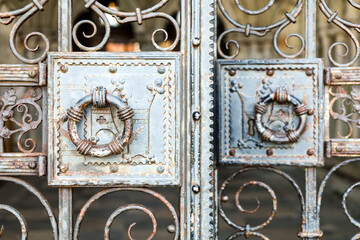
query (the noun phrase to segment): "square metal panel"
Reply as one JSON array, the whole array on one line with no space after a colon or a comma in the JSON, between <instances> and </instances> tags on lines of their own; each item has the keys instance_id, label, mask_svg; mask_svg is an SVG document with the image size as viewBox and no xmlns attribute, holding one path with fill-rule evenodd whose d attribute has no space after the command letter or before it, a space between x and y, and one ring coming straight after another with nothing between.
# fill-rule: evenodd
<instances>
[{"instance_id":1,"label":"square metal panel","mask_svg":"<svg viewBox=\"0 0 360 240\"><path fill-rule=\"evenodd\" d=\"M220 162L232 164L269 165L299 165L304 166L319 165L323 164L323 126L324 122L323 95L323 66L321 60L219 60L218 65L218 79L217 83L218 95L218 122L219 126Z\"/></svg>"},{"instance_id":2,"label":"square metal panel","mask_svg":"<svg viewBox=\"0 0 360 240\"><path fill-rule=\"evenodd\" d=\"M180 145L178 133L180 126L179 118L181 89L179 85L180 67L180 54L172 53L150 53L130 54L92 53L70 54L52 53L49 57L49 136L50 140L49 163L49 184L63 186L121 185L177 185L179 181L179 163ZM129 143L120 154L103 157L97 157L93 155L84 155L78 152L77 148L69 136L68 122L71 116L67 112L79 99L89 94L99 86L106 88L107 93L117 97L131 107L134 113L132 120L133 129ZM108 106L99 108L89 104L85 109L85 114L77 124L79 136L83 139L96 139L96 145L105 145L114 140L115 136L120 136L124 130L124 122L117 118L116 108Z\"/></svg>"}]
</instances>

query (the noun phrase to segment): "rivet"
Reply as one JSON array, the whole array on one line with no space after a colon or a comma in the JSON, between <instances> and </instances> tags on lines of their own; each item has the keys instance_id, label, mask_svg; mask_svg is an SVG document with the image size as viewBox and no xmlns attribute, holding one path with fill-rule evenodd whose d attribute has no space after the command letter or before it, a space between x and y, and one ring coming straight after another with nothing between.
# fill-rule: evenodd
<instances>
[{"instance_id":1,"label":"rivet","mask_svg":"<svg viewBox=\"0 0 360 240\"><path fill-rule=\"evenodd\" d=\"M200 186L198 185L193 185L192 187L192 191L195 193L199 193L200 191Z\"/></svg>"},{"instance_id":2,"label":"rivet","mask_svg":"<svg viewBox=\"0 0 360 240\"><path fill-rule=\"evenodd\" d=\"M342 77L342 76L341 72L336 72L335 75L336 80L337 79L341 79Z\"/></svg>"},{"instance_id":3,"label":"rivet","mask_svg":"<svg viewBox=\"0 0 360 240\"><path fill-rule=\"evenodd\" d=\"M273 155L273 149L270 148L266 150L266 154L269 156Z\"/></svg>"},{"instance_id":4,"label":"rivet","mask_svg":"<svg viewBox=\"0 0 360 240\"><path fill-rule=\"evenodd\" d=\"M307 155L311 156L315 154L315 152L314 148L309 148L307 151Z\"/></svg>"},{"instance_id":5,"label":"rivet","mask_svg":"<svg viewBox=\"0 0 360 240\"><path fill-rule=\"evenodd\" d=\"M221 201L224 202L228 202L229 198L228 196L222 196Z\"/></svg>"},{"instance_id":6,"label":"rivet","mask_svg":"<svg viewBox=\"0 0 360 240\"><path fill-rule=\"evenodd\" d=\"M111 65L110 67L109 65L109 72L112 73L116 73L117 71L117 67L115 67Z\"/></svg>"},{"instance_id":7,"label":"rivet","mask_svg":"<svg viewBox=\"0 0 360 240\"><path fill-rule=\"evenodd\" d=\"M337 146L336 149L337 152L342 152L343 150L344 149L340 146Z\"/></svg>"},{"instance_id":8,"label":"rivet","mask_svg":"<svg viewBox=\"0 0 360 240\"><path fill-rule=\"evenodd\" d=\"M230 156L235 156L236 154L236 150L237 149L233 148L232 149L231 148L229 152Z\"/></svg>"},{"instance_id":9,"label":"rivet","mask_svg":"<svg viewBox=\"0 0 360 240\"><path fill-rule=\"evenodd\" d=\"M166 169L162 166L158 166L157 171L159 174L163 173L165 170Z\"/></svg>"},{"instance_id":10,"label":"rivet","mask_svg":"<svg viewBox=\"0 0 360 240\"><path fill-rule=\"evenodd\" d=\"M274 74L274 70L270 69L268 69L266 73L268 76L273 76Z\"/></svg>"},{"instance_id":11,"label":"rivet","mask_svg":"<svg viewBox=\"0 0 360 240\"><path fill-rule=\"evenodd\" d=\"M313 70L309 68L305 70L307 71L305 72L307 76L312 76L313 74Z\"/></svg>"},{"instance_id":12,"label":"rivet","mask_svg":"<svg viewBox=\"0 0 360 240\"><path fill-rule=\"evenodd\" d=\"M308 109L307 111L307 115L311 116L314 115L315 112L314 109Z\"/></svg>"},{"instance_id":13,"label":"rivet","mask_svg":"<svg viewBox=\"0 0 360 240\"><path fill-rule=\"evenodd\" d=\"M164 74L166 70L165 71L165 67L161 66L160 67L159 66L157 70L159 74Z\"/></svg>"},{"instance_id":14,"label":"rivet","mask_svg":"<svg viewBox=\"0 0 360 240\"><path fill-rule=\"evenodd\" d=\"M60 170L60 172L65 173L69 170L69 167L65 164L60 164L59 168Z\"/></svg>"},{"instance_id":15,"label":"rivet","mask_svg":"<svg viewBox=\"0 0 360 240\"><path fill-rule=\"evenodd\" d=\"M110 172L112 173L116 173L118 170L118 166L114 164L115 165L111 165L110 168Z\"/></svg>"},{"instance_id":16,"label":"rivet","mask_svg":"<svg viewBox=\"0 0 360 240\"><path fill-rule=\"evenodd\" d=\"M174 225L168 225L167 230L169 233L175 233L176 229Z\"/></svg>"},{"instance_id":17,"label":"rivet","mask_svg":"<svg viewBox=\"0 0 360 240\"><path fill-rule=\"evenodd\" d=\"M28 75L30 78L36 78L37 76L37 71L35 70L33 70L29 72Z\"/></svg>"},{"instance_id":18,"label":"rivet","mask_svg":"<svg viewBox=\"0 0 360 240\"><path fill-rule=\"evenodd\" d=\"M194 37L192 41L193 45L195 46L199 46L200 44L200 38L198 37Z\"/></svg>"},{"instance_id":19,"label":"rivet","mask_svg":"<svg viewBox=\"0 0 360 240\"><path fill-rule=\"evenodd\" d=\"M195 120L199 120L201 117L201 113L199 111L195 111L194 113L193 111L193 119Z\"/></svg>"},{"instance_id":20,"label":"rivet","mask_svg":"<svg viewBox=\"0 0 360 240\"><path fill-rule=\"evenodd\" d=\"M68 67L65 65L61 65L60 68L61 72L66 73L68 71Z\"/></svg>"},{"instance_id":21,"label":"rivet","mask_svg":"<svg viewBox=\"0 0 360 240\"><path fill-rule=\"evenodd\" d=\"M36 169L37 165L37 163L35 162L29 162L28 165L29 168L32 169Z\"/></svg>"},{"instance_id":22,"label":"rivet","mask_svg":"<svg viewBox=\"0 0 360 240\"><path fill-rule=\"evenodd\" d=\"M229 69L229 75L231 76L235 76L236 74L236 70L234 69Z\"/></svg>"}]
</instances>

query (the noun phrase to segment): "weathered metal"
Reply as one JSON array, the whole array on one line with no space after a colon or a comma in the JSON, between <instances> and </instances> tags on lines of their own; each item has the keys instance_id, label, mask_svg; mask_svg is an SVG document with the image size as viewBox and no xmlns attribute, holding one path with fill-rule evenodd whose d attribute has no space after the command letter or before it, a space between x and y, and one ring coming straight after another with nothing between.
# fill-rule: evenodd
<instances>
[{"instance_id":1,"label":"weathered metal","mask_svg":"<svg viewBox=\"0 0 360 240\"><path fill-rule=\"evenodd\" d=\"M71 141L76 145L79 153L83 155L89 155L95 157L105 157L116 154L121 154L128 144L133 133L133 122L134 110L127 106L127 104L121 99L107 92L105 88L100 86L93 89L92 93L81 98L75 105L70 107L67 112L68 118L68 129ZM105 108L109 103L116 107L116 112L119 120L123 121L124 129L121 135L116 135L110 143L105 145L96 145L99 140L97 137L92 137L88 139L81 139L77 127L77 123L82 120L85 107L92 103L98 108ZM101 115L97 121L101 125L105 124L107 120Z\"/></svg>"},{"instance_id":2,"label":"weathered metal","mask_svg":"<svg viewBox=\"0 0 360 240\"><path fill-rule=\"evenodd\" d=\"M219 122L220 162L230 164L244 164L277 165L281 164L307 166L323 164L323 141L324 137L322 127L324 119L322 104L323 89L322 72L322 62L318 60L300 60L218 60L218 109ZM237 73L229 74L230 70ZM272 73L268 74L270 68Z\"/></svg>"},{"instance_id":3,"label":"weathered metal","mask_svg":"<svg viewBox=\"0 0 360 240\"><path fill-rule=\"evenodd\" d=\"M351 52L345 43L336 42L329 49L329 61L338 68L329 68L322 78L322 62L316 59L316 0L297 0L291 10L274 22L258 26L238 21L229 12L222 1L180 0L180 23L168 13L159 11L170 1L162 0L146 9L135 8L134 12L125 12L108 7L95 0L85 0L84 7L93 10L104 23L105 33L100 43L91 47L85 46L78 38L80 26L87 23L94 32L84 37L91 38L97 34L97 25L90 20L83 20L72 25L72 0L58 0L59 16L58 53L49 53L49 40L43 33L32 32L24 37L25 51L37 52L43 50L35 59L22 56L16 46L19 29L34 14L44 9L48 0L33 0L24 7L13 11L0 13L0 23L6 25L19 18L12 28L9 38L11 50L18 59L31 65L0 65L0 85L5 91L1 98L0 136L2 140L17 134L19 153L0 152L0 181L9 181L23 186L39 199L47 211L55 240L78 239L82 221L89 207L103 196L115 192L133 192L144 193L161 201L171 213L174 222L166 228L172 239L218 239L217 210L226 223L237 230L228 239L253 236L262 239L269 239L261 230L269 227L277 212L279 198L269 184L256 179L242 184L235 193L235 205L240 213L253 214L260 208L260 204L253 210L244 209L239 199L246 187L257 186L268 192L273 205L268 220L258 225L238 224L230 218L221 204L231 201L225 193L229 184L244 173L265 171L281 176L293 186L298 196L301 214L299 238L306 240L316 240L323 236L320 226L320 212L324 189L330 177L338 168L360 161L356 159L347 160L334 167L317 187L317 168L323 164L323 157L347 157L360 155L359 140L354 133L358 131L360 69L347 67L358 61L360 50L358 38L352 31L360 29L360 25L344 20L324 0L320 0L319 7L330 23L337 25L349 35L355 46L355 51ZM168 34L167 29L155 29L150 40L154 47L163 52L109 53L94 52L103 48L111 36L111 28L106 13L120 24L133 23L140 25L151 19L165 19L175 31L175 36L166 47L155 41L155 35L163 33L167 42ZM268 35L273 30L273 48L284 60L220 60L217 56L227 59L237 58L242 43L231 38L233 33L260 37ZM59 225L46 199L34 188L24 181L5 175L46 175L47 168L49 185L59 188ZM156 238L157 227L156 214L143 204L130 203L115 209L104 225L104 239L110 239L111 226L115 218L128 211L140 211L150 218L152 231L148 239ZM73 228L73 187L85 187L102 186L110 187L95 195L84 205ZM170 202L153 190L138 186L175 186L180 188L180 207L177 211ZM305 166L305 189L301 188L288 174L272 167L276 165ZM270 0L260 9L248 9L243 2L234 1L239 11L252 17L267 13L276 6L276 1ZM218 162L236 166L246 165L228 178L218 190L217 174L223 167L214 165ZM303 12L305 16L305 37L295 33L280 37L286 27L295 23ZM14 215L22 228L22 239L28 235L26 222L20 211L8 205L0 204L0 208ZM23 143L20 139L25 134L40 127L43 135L40 150L27 144L36 142L29 137ZM354 226L360 226L347 207L347 197L360 183L355 183L345 190L342 203L344 213ZM332 138L329 132L332 121L343 122L350 131ZM216 30L216 7L233 27L222 32ZM346 63L339 62L332 52L338 45L354 56ZM295 53L287 55L282 48L292 48L288 39L295 37L300 43ZM29 47L29 38L39 37L45 47ZM73 53L72 40L81 49L95 53ZM12 116L15 110L23 114L22 123ZM359 10L360 5L350 0L345 3ZM133 225L129 225L127 233L129 239L133 239L131 232ZM9 130L8 123L14 122L18 129ZM116 108L105 108L106 102L116 104ZM21 95L18 90L21 86L29 90ZM179 45L181 52L167 52ZM264 121L271 118L277 127ZM214 101L219 111L213 113ZM1 224L0 237L6 229ZM268 114L276 109L281 114ZM219 91L213 93L214 83ZM34 109L29 112L29 103ZM355 234L353 239L359 238L359 234ZM93 103L92 108L84 108ZM102 132L102 137L94 136Z\"/></svg>"},{"instance_id":4,"label":"weathered metal","mask_svg":"<svg viewBox=\"0 0 360 240\"><path fill-rule=\"evenodd\" d=\"M49 70L48 91L50 109L48 119L50 128L49 135L51 139L49 155L49 180L51 185L80 186L119 184L139 185L143 184L152 185L171 185L178 184L180 171L179 166L181 140L176 134L181 125L178 117L183 106L178 99L184 93L180 86L180 54L172 53L161 54L151 53L132 54L132 59L126 54L97 53L77 54L50 53L48 62ZM103 92L103 99L93 92L101 86L106 89L107 93ZM86 110L86 114L82 118L86 105L93 103L92 108ZM62 117L66 112L68 116L67 124ZM113 107L108 106L104 109L105 102L111 103ZM62 71L63 66L66 66L66 71ZM99 145L95 144L97 140Z\"/></svg>"}]
</instances>

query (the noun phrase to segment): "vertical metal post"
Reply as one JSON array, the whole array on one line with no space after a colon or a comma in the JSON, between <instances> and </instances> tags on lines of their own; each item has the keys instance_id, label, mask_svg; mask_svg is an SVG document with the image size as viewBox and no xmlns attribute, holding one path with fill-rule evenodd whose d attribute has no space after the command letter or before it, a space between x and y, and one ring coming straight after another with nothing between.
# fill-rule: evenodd
<instances>
[{"instance_id":1,"label":"vertical metal post","mask_svg":"<svg viewBox=\"0 0 360 240\"><path fill-rule=\"evenodd\" d=\"M304 231L302 235L303 239L308 240L312 240L317 239L320 234L319 224L317 210L317 190L316 177L317 173L315 167L309 167L305 169L305 208L305 222ZM316 0L307 0L306 3L306 12L305 10L306 18L305 22L306 40L307 47L306 50L306 58L311 59L316 58Z\"/></svg>"},{"instance_id":2,"label":"vertical metal post","mask_svg":"<svg viewBox=\"0 0 360 240\"><path fill-rule=\"evenodd\" d=\"M71 20L72 16L71 11L72 9L71 0L58 0L58 51L63 52L68 52L72 51L72 44L71 31L72 25ZM72 195L73 193L72 188L59 188L59 240L72 240L72 206L73 200Z\"/></svg>"},{"instance_id":3,"label":"vertical metal post","mask_svg":"<svg viewBox=\"0 0 360 240\"><path fill-rule=\"evenodd\" d=\"M305 55L307 59L312 59L316 58L316 11L317 7L316 4L316 0L307 0L306 3L305 13L306 15L305 25L306 43L306 51Z\"/></svg>"},{"instance_id":4,"label":"vertical metal post","mask_svg":"<svg viewBox=\"0 0 360 240\"><path fill-rule=\"evenodd\" d=\"M187 78L189 79L190 93L189 97L191 104L190 108L192 119L190 126L191 137L189 140L189 147L191 148L190 157L191 161L187 166L186 183L187 189L185 209L189 209L189 213L187 213L187 231L184 239L216 239L215 222L215 208L216 182L214 179L214 165L212 151L212 133L211 126L212 124L213 94L214 60L215 56L214 52L215 44L214 30L215 8L214 0L205 1L197 0L188 0L189 6L187 13L188 24L182 26L187 28L187 33L186 42L189 43L185 50L185 54L187 61Z\"/></svg>"}]
</instances>

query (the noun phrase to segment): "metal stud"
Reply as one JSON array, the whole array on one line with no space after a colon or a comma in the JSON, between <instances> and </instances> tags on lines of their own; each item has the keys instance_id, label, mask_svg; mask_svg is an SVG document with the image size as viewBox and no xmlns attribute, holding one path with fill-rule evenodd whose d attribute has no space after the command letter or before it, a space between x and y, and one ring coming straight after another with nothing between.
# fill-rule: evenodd
<instances>
[{"instance_id":1,"label":"metal stud","mask_svg":"<svg viewBox=\"0 0 360 240\"><path fill-rule=\"evenodd\" d=\"M194 113L193 111L193 119L196 120L200 120L201 116L201 113L199 111L195 111Z\"/></svg>"},{"instance_id":2,"label":"metal stud","mask_svg":"<svg viewBox=\"0 0 360 240\"><path fill-rule=\"evenodd\" d=\"M195 193L199 193L200 191L200 186L196 184L197 185L193 185L192 187L192 191Z\"/></svg>"}]
</instances>

